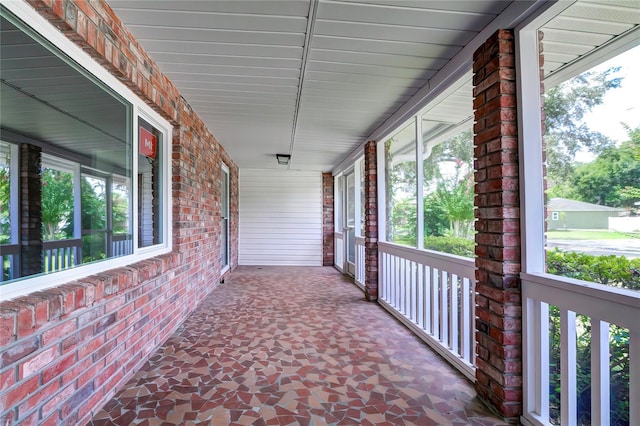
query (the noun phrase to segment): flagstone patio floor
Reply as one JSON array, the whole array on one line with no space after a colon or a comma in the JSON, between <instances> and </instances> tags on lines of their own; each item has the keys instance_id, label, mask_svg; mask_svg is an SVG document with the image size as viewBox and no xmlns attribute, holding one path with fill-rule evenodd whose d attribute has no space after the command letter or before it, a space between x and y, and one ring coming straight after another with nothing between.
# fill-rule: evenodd
<instances>
[{"instance_id":1,"label":"flagstone patio floor","mask_svg":"<svg viewBox=\"0 0 640 426\"><path fill-rule=\"evenodd\" d=\"M377 304L365 301L363 293L347 278L331 267L271 267L241 266L232 272L200 305L159 349L125 387L94 416L91 425L418 425L504 425L478 401L472 384Z\"/></svg>"}]
</instances>

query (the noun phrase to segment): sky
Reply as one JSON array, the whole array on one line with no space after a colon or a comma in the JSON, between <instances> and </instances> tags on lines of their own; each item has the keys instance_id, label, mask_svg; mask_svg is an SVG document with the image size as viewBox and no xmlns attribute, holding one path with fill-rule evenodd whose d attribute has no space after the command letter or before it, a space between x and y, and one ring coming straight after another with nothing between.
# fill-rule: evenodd
<instances>
[{"instance_id":1,"label":"sky","mask_svg":"<svg viewBox=\"0 0 640 426\"><path fill-rule=\"evenodd\" d=\"M617 142L622 142L628 140L628 134L622 126L621 121L633 128L640 127L640 45L636 47L594 68L597 71L605 70L613 66L621 66L620 71L614 76L623 77L621 88L610 90L605 96L604 103L585 115L585 121L591 129L601 132Z\"/></svg>"}]
</instances>

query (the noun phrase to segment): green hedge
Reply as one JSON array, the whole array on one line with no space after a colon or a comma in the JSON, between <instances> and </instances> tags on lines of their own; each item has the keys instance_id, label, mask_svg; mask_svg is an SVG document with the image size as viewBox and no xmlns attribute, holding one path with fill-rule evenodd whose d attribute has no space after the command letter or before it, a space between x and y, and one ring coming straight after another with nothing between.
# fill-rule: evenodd
<instances>
[{"instance_id":1,"label":"green hedge","mask_svg":"<svg viewBox=\"0 0 640 426\"><path fill-rule=\"evenodd\" d=\"M574 278L597 283L636 290L640 290L640 258L632 259L620 256L608 255L597 256L584 253L563 251L556 248L547 252L547 269L549 273L562 276Z\"/></svg>"},{"instance_id":2,"label":"green hedge","mask_svg":"<svg viewBox=\"0 0 640 426\"><path fill-rule=\"evenodd\" d=\"M464 238L448 236L427 236L424 240L424 248L427 249L452 254L467 257L475 257L475 244L474 240Z\"/></svg>"}]
</instances>

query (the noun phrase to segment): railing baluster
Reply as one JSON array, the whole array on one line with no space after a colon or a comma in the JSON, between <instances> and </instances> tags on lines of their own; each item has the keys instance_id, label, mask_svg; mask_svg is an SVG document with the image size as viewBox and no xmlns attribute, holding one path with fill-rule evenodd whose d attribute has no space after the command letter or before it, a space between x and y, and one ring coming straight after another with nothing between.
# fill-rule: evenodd
<instances>
[{"instance_id":1,"label":"railing baluster","mask_svg":"<svg viewBox=\"0 0 640 426\"><path fill-rule=\"evenodd\" d=\"M432 316L432 332L433 336L439 340L439 326L440 328L439 316L440 312L439 307L439 281L439 270L432 268L432 298L431 302Z\"/></svg>"},{"instance_id":2,"label":"railing baluster","mask_svg":"<svg viewBox=\"0 0 640 426\"><path fill-rule=\"evenodd\" d=\"M461 323L464 324L466 318L472 318L470 310L470 305L474 302L470 299L473 297L470 290L469 279L465 277L462 280L461 303ZM461 327L461 355L467 362L471 362L471 350L473 346L472 341L473 337L473 333L471 333L472 328L470 324Z\"/></svg>"},{"instance_id":3,"label":"railing baluster","mask_svg":"<svg viewBox=\"0 0 640 426\"><path fill-rule=\"evenodd\" d=\"M417 323L420 322L420 315L418 312L418 307L420 304L420 298L418 292L418 288L420 285L419 277L420 263L412 262L411 274L413 278L413 283L411 295L412 300L411 303L412 316L413 322Z\"/></svg>"},{"instance_id":4,"label":"railing baluster","mask_svg":"<svg viewBox=\"0 0 640 426\"><path fill-rule=\"evenodd\" d=\"M449 279L449 275L447 271L441 271L440 288L440 322L441 326L440 335L440 339L444 346L449 346L448 337L449 337L448 326L449 325L448 318L448 295Z\"/></svg>"},{"instance_id":5,"label":"railing baluster","mask_svg":"<svg viewBox=\"0 0 640 426\"><path fill-rule=\"evenodd\" d=\"M458 339L458 287L459 289L458 282L459 278L456 274L452 274L450 282L450 292L449 298L450 302L449 309L449 346L454 352L459 353L460 351Z\"/></svg>"},{"instance_id":6,"label":"railing baluster","mask_svg":"<svg viewBox=\"0 0 640 426\"><path fill-rule=\"evenodd\" d=\"M591 389L596 391L591 391L591 423L606 426L610 425L610 390L609 357L609 323L600 320L596 318L591 318Z\"/></svg>"},{"instance_id":7,"label":"railing baluster","mask_svg":"<svg viewBox=\"0 0 640 426\"><path fill-rule=\"evenodd\" d=\"M416 269L417 293L416 298L417 308L417 323L422 330L425 326L425 320L424 316L425 308L424 310L425 296L425 286L424 279L425 265L418 263Z\"/></svg>"},{"instance_id":8,"label":"railing baluster","mask_svg":"<svg viewBox=\"0 0 640 426\"><path fill-rule=\"evenodd\" d=\"M561 359L561 424L571 426L576 425L577 420L576 381L576 313L565 309L560 309Z\"/></svg>"},{"instance_id":9,"label":"railing baluster","mask_svg":"<svg viewBox=\"0 0 640 426\"><path fill-rule=\"evenodd\" d=\"M425 325L424 327L428 334L432 334L432 288L432 272L431 267L425 265L425 272L424 276L425 284L425 310L424 314L425 318Z\"/></svg>"}]
</instances>

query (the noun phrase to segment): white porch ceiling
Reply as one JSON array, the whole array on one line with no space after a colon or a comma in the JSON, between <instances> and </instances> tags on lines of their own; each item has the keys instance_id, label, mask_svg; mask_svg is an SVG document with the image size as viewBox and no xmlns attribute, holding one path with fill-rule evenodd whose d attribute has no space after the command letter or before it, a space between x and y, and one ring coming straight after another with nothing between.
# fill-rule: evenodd
<instances>
[{"instance_id":1,"label":"white porch ceiling","mask_svg":"<svg viewBox=\"0 0 640 426\"><path fill-rule=\"evenodd\" d=\"M147 51L174 83L238 165L242 168L276 168L275 153L292 154L291 169L331 171L350 153L382 128L392 118L397 119L410 103L418 101L428 85L449 70L457 55L483 31L514 27L535 1L473 0L440 1L424 0L302 0L182 1L110 0L110 4ZM545 28L546 76L639 24L640 2L636 0L581 0L568 8Z\"/></svg>"},{"instance_id":2,"label":"white porch ceiling","mask_svg":"<svg viewBox=\"0 0 640 426\"><path fill-rule=\"evenodd\" d=\"M275 153L292 153L291 169L330 171L397 111L477 35L511 5L511 1L467 1L383 0L361 1L308 0L180 1L138 1L110 0L110 4L145 49L174 83L238 165L242 168L276 168ZM520 2L524 10L532 2Z\"/></svg>"}]
</instances>

